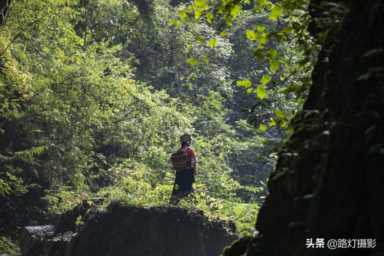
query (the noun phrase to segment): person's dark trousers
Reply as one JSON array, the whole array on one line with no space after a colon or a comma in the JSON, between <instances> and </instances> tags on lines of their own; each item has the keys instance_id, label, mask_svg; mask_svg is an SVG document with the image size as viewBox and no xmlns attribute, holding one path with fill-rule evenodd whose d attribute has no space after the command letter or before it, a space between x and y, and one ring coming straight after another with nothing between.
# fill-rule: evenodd
<instances>
[{"instance_id":1,"label":"person's dark trousers","mask_svg":"<svg viewBox=\"0 0 384 256\"><path fill-rule=\"evenodd\" d=\"M184 169L186 170L178 171L176 173L175 181L170 201L170 204L178 204L179 202L182 198L187 196L193 192L193 187L192 185L194 181L194 177L193 170L191 169Z\"/></svg>"}]
</instances>

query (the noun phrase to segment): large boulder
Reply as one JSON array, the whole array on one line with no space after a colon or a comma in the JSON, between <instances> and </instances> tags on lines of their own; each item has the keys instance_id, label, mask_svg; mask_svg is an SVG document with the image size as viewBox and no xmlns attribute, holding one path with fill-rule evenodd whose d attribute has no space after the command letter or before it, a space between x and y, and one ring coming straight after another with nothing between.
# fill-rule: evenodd
<instances>
[{"instance_id":1,"label":"large boulder","mask_svg":"<svg viewBox=\"0 0 384 256\"><path fill-rule=\"evenodd\" d=\"M42 232L44 228L28 227L26 231L30 235L25 235L23 246L23 255L28 256L105 256L211 256L219 256L224 247L234 241L237 237L227 224L221 221L211 221L200 212L173 207L157 207L143 208L118 204L112 204L105 210L99 210L91 209L85 217L85 222L79 230L75 231L59 227L63 233L54 232L51 228L46 232ZM68 214L71 218L74 214Z\"/></svg>"}]
</instances>

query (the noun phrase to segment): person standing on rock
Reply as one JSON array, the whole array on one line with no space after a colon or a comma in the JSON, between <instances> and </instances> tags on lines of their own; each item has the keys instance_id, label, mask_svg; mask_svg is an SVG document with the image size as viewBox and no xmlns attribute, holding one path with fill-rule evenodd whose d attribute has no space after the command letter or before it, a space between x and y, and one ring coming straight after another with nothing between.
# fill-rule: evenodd
<instances>
[{"instance_id":1,"label":"person standing on rock","mask_svg":"<svg viewBox=\"0 0 384 256\"><path fill-rule=\"evenodd\" d=\"M193 149L190 148L192 142L192 138L190 134L185 134L180 137L181 148L179 150L172 154L170 160L172 164L173 168L176 172L175 182L174 185L170 201L171 204L178 204L181 198L185 197L193 192L193 182L195 181L195 177L197 173L197 162L196 155Z\"/></svg>"}]
</instances>

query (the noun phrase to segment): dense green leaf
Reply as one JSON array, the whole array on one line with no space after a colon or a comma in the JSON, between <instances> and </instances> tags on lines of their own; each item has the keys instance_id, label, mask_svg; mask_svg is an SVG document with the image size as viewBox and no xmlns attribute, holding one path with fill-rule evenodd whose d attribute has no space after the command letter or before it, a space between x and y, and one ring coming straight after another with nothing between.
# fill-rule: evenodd
<instances>
[{"instance_id":1,"label":"dense green leaf","mask_svg":"<svg viewBox=\"0 0 384 256\"><path fill-rule=\"evenodd\" d=\"M267 98L267 94L266 87L264 85L260 85L258 86L257 86L256 90L256 94L258 98L262 100L266 98Z\"/></svg>"},{"instance_id":2,"label":"dense green leaf","mask_svg":"<svg viewBox=\"0 0 384 256\"><path fill-rule=\"evenodd\" d=\"M252 82L249 80L239 80L236 82L238 86L246 88L248 88L252 86Z\"/></svg>"},{"instance_id":3,"label":"dense green leaf","mask_svg":"<svg viewBox=\"0 0 384 256\"><path fill-rule=\"evenodd\" d=\"M258 128L258 131L262 132L266 132L268 129L268 127L264 124L260 124Z\"/></svg>"},{"instance_id":4,"label":"dense green leaf","mask_svg":"<svg viewBox=\"0 0 384 256\"><path fill-rule=\"evenodd\" d=\"M269 75L265 74L266 75L263 75L260 81L260 83L262 86L266 86L272 79L273 78Z\"/></svg>"},{"instance_id":5,"label":"dense green leaf","mask_svg":"<svg viewBox=\"0 0 384 256\"><path fill-rule=\"evenodd\" d=\"M279 70L280 66L280 62L277 60L271 60L270 63L270 69L272 73L275 73Z\"/></svg>"},{"instance_id":6,"label":"dense green leaf","mask_svg":"<svg viewBox=\"0 0 384 256\"><path fill-rule=\"evenodd\" d=\"M215 48L217 45L217 39L215 38L211 38L208 42L208 46L212 48Z\"/></svg>"},{"instance_id":7,"label":"dense green leaf","mask_svg":"<svg viewBox=\"0 0 384 256\"><path fill-rule=\"evenodd\" d=\"M194 66L198 64L199 64L199 63L198 59L191 57L192 58L188 58L186 61L189 65Z\"/></svg>"},{"instance_id":8,"label":"dense green leaf","mask_svg":"<svg viewBox=\"0 0 384 256\"><path fill-rule=\"evenodd\" d=\"M258 37L257 36L256 32L252 30L246 30L246 35L247 39L253 41L257 40Z\"/></svg>"},{"instance_id":9,"label":"dense green leaf","mask_svg":"<svg viewBox=\"0 0 384 256\"><path fill-rule=\"evenodd\" d=\"M280 18L280 17L282 14L282 7L279 5L274 5L271 10L271 14L270 12L269 18L270 20L275 21Z\"/></svg>"},{"instance_id":10,"label":"dense green leaf","mask_svg":"<svg viewBox=\"0 0 384 256\"><path fill-rule=\"evenodd\" d=\"M236 5L233 7L232 8L230 13L233 18L237 17L239 14L241 10L241 6L240 5Z\"/></svg>"},{"instance_id":11,"label":"dense green leaf","mask_svg":"<svg viewBox=\"0 0 384 256\"><path fill-rule=\"evenodd\" d=\"M274 114L275 114L277 118L282 119L286 118L285 117L284 111L283 113L281 110L276 109L275 111L274 109Z\"/></svg>"}]
</instances>

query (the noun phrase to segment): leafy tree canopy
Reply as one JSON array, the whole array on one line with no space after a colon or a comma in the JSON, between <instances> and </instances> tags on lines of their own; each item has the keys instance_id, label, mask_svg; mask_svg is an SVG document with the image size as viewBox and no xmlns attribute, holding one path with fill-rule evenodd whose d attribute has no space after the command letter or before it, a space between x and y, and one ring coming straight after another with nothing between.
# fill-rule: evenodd
<instances>
[{"instance_id":1,"label":"leafy tree canopy","mask_svg":"<svg viewBox=\"0 0 384 256\"><path fill-rule=\"evenodd\" d=\"M121 200L130 204L147 205L167 204L173 184L174 174L169 165L169 155L178 148L178 136L186 132L192 133L199 160L199 172L196 185L197 204L187 199L180 204L184 207L199 207L212 217L233 218L243 233L252 232L255 213L264 191L265 181L275 162L275 153L282 139L289 134L289 119L301 105L308 85L316 48L306 30L308 19L306 1L230 0L215 1L203 0L186 1L66 0L21 0L12 2L6 24L0 29L0 200L7 206L0 211L8 214L25 202L29 202L28 213L18 212L13 220L20 224L27 218L39 218L48 214L62 212L83 200L97 196L104 198L106 203L112 200Z\"/></svg>"}]
</instances>

